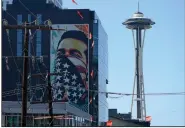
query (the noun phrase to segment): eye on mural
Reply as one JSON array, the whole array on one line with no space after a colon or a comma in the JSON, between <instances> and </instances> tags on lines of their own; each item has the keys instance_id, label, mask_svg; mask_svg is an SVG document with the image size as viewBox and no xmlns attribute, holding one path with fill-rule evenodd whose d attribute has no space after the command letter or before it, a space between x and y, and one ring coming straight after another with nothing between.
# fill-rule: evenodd
<instances>
[{"instance_id":1,"label":"eye on mural","mask_svg":"<svg viewBox=\"0 0 185 128\"><path fill-rule=\"evenodd\" d=\"M89 81L88 83L89 77L89 56L88 52L89 44L89 37L88 39L89 31L89 26L85 24L79 25L71 24L63 25L58 24L56 25L52 25L52 28L63 28L67 31L53 30L51 32L50 57L50 72L54 73L58 73L57 74L51 77L52 90L53 94L53 102L67 102L73 105L78 108L82 109L83 111L88 112L88 95Z\"/></svg>"}]
</instances>

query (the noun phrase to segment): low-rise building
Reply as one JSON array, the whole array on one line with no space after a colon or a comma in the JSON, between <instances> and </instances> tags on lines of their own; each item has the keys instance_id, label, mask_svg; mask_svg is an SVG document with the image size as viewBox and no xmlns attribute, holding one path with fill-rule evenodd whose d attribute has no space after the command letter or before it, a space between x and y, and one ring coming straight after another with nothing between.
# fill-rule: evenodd
<instances>
[{"instance_id":1,"label":"low-rise building","mask_svg":"<svg viewBox=\"0 0 185 128\"><path fill-rule=\"evenodd\" d=\"M113 122L112 123L112 126L120 127L118 126L125 127L123 126L128 127L150 127L150 122L144 121L142 121L134 119L131 118L131 114L130 112L125 114L119 113L117 113L117 109L109 109L109 121Z\"/></svg>"},{"instance_id":2,"label":"low-rise building","mask_svg":"<svg viewBox=\"0 0 185 128\"><path fill-rule=\"evenodd\" d=\"M91 115L67 103L61 103L57 102L59 103L53 103L53 122L54 126L91 126ZM27 126L30 127L40 127L49 126L49 119L50 117L48 113L49 113L48 105L47 103L33 104L28 103L27 106L28 106L27 113ZM7 101L2 101L2 113L1 117L2 117L1 123L2 121L2 126L15 127L20 127L21 125L21 109L22 104L21 102Z\"/></svg>"}]
</instances>

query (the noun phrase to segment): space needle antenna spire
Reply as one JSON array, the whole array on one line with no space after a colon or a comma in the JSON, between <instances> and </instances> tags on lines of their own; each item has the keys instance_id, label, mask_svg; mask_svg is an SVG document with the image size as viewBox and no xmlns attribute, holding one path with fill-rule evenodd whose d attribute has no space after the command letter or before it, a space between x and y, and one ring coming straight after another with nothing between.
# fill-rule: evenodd
<instances>
[{"instance_id":1,"label":"space needle antenna spire","mask_svg":"<svg viewBox=\"0 0 185 128\"><path fill-rule=\"evenodd\" d=\"M134 13L132 17L128 19L124 22L123 23L128 29L132 30L133 40L135 52L135 72L133 90L133 94L137 94L132 96L131 110L131 114L134 114L132 113L133 111L134 101L136 101L136 111L137 119L145 121L146 119L146 109L145 98L144 83L143 64L143 50L144 46L145 32L146 30L151 28L155 23L151 19L147 18L145 18L143 13L141 12L139 12L139 0L138 1L138 12Z\"/></svg>"},{"instance_id":2,"label":"space needle antenna spire","mask_svg":"<svg viewBox=\"0 0 185 128\"><path fill-rule=\"evenodd\" d=\"M139 0L138 1L138 13L139 11Z\"/></svg>"}]
</instances>

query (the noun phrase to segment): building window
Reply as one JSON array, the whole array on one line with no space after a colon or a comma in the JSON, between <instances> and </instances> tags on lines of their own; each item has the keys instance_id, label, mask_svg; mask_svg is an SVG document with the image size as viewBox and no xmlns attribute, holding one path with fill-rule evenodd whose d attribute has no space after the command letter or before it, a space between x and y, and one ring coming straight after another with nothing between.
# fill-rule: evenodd
<instances>
[{"instance_id":1,"label":"building window","mask_svg":"<svg viewBox=\"0 0 185 128\"><path fill-rule=\"evenodd\" d=\"M32 55L31 54L31 38L29 38L29 51L28 56ZM31 14L28 14L28 22L31 22ZM30 30L29 29L29 31L30 31Z\"/></svg>"},{"instance_id":2,"label":"building window","mask_svg":"<svg viewBox=\"0 0 185 128\"><path fill-rule=\"evenodd\" d=\"M22 36L22 31L23 30L19 29L17 31L17 56L22 56L22 39L23 41ZM18 26L19 25L23 24L22 23L22 15L17 15Z\"/></svg>"},{"instance_id":3,"label":"building window","mask_svg":"<svg viewBox=\"0 0 185 128\"><path fill-rule=\"evenodd\" d=\"M22 49L23 45L23 36L22 29L18 29L17 32L17 56L22 56L22 55L23 47ZM20 25L22 24L22 15L20 14L18 15L17 16L17 24ZM20 81L21 83L21 78L20 73L17 74L19 77L17 85L17 88L21 90L21 85ZM21 101L22 95L20 94L22 94L20 90L18 94L17 93L17 97L18 99L16 100Z\"/></svg>"},{"instance_id":4,"label":"building window","mask_svg":"<svg viewBox=\"0 0 185 128\"><path fill-rule=\"evenodd\" d=\"M94 23L98 23L98 20L96 19L95 18Z\"/></svg>"},{"instance_id":5,"label":"building window","mask_svg":"<svg viewBox=\"0 0 185 128\"><path fill-rule=\"evenodd\" d=\"M41 30L37 30L37 34L36 37L37 35L36 40L36 56L41 56L41 47L42 35ZM40 24L42 23L42 15L41 14L37 14L37 18L38 22L37 20L38 24Z\"/></svg>"}]
</instances>

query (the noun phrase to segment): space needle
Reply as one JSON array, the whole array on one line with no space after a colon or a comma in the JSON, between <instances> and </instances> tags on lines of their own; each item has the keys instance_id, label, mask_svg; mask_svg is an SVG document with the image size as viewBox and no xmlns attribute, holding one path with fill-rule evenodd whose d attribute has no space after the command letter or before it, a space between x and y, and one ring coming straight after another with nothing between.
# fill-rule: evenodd
<instances>
[{"instance_id":1,"label":"space needle","mask_svg":"<svg viewBox=\"0 0 185 128\"><path fill-rule=\"evenodd\" d=\"M127 28L132 30L133 40L134 41L135 53L136 64L134 82L133 92L131 108L131 114L133 110L133 104L135 100L137 103L137 119L144 121L146 120L146 111L145 96L144 87L143 68L143 51L145 35L146 30L151 28L155 23L151 19L147 18L145 18L143 13L139 11L139 1L138 4L138 10L137 12L133 14L132 18L128 19L122 24L126 26L126 28ZM136 34L136 39L135 37ZM136 90L136 94L135 92Z\"/></svg>"}]
</instances>

